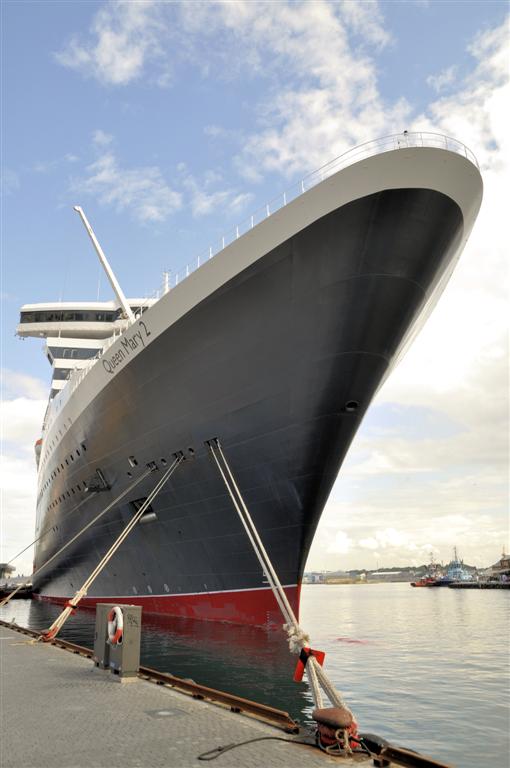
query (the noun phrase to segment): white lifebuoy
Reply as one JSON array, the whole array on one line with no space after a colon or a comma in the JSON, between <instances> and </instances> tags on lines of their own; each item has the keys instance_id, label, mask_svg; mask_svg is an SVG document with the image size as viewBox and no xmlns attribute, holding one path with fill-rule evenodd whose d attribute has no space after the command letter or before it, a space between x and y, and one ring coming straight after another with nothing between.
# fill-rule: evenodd
<instances>
[{"instance_id":1,"label":"white lifebuoy","mask_svg":"<svg viewBox=\"0 0 510 768\"><path fill-rule=\"evenodd\" d=\"M108 639L111 645L121 644L123 635L123 614L120 607L117 606L112 608L108 615Z\"/></svg>"}]
</instances>

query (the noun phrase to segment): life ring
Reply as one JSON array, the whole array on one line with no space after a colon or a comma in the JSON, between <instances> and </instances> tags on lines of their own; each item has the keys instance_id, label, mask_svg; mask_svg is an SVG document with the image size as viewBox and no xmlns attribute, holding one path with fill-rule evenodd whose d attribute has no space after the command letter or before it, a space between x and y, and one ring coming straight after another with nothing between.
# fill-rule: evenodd
<instances>
[{"instance_id":1,"label":"life ring","mask_svg":"<svg viewBox=\"0 0 510 768\"><path fill-rule=\"evenodd\" d=\"M120 607L117 606L112 608L108 615L108 639L111 645L115 645L122 644L123 634L123 614Z\"/></svg>"}]
</instances>

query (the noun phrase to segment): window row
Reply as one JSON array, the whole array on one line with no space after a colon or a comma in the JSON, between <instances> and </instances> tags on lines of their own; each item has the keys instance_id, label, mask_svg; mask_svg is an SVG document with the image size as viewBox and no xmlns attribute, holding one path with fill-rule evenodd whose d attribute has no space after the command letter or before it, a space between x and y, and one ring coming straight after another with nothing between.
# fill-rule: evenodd
<instances>
[{"instance_id":1,"label":"window row","mask_svg":"<svg viewBox=\"0 0 510 768\"><path fill-rule=\"evenodd\" d=\"M100 348L73 348L53 347L49 347L49 351L54 359L89 359L95 356L100 350Z\"/></svg>"},{"instance_id":2,"label":"window row","mask_svg":"<svg viewBox=\"0 0 510 768\"><path fill-rule=\"evenodd\" d=\"M118 319L122 316L122 310L118 309L113 311L100 311L64 310L43 310L20 312L20 323L59 322L112 322ZM147 307L133 306L131 309L135 315L139 314L144 311Z\"/></svg>"},{"instance_id":3,"label":"window row","mask_svg":"<svg viewBox=\"0 0 510 768\"><path fill-rule=\"evenodd\" d=\"M69 490L58 496L54 501L49 504L47 508L47 512L52 509L53 509L67 498L72 498L77 492L86 491L85 484L83 486L79 483L73 487Z\"/></svg>"},{"instance_id":4,"label":"window row","mask_svg":"<svg viewBox=\"0 0 510 768\"><path fill-rule=\"evenodd\" d=\"M75 460L74 453L70 453L68 458L65 458L63 462L59 465L53 470L48 478L41 488L41 494L48 488L52 480L57 478L60 473L64 471L64 462L66 466L70 466ZM75 453L77 458L81 456L80 450L76 449ZM83 451L87 450L85 443L81 443L81 447Z\"/></svg>"}]
</instances>

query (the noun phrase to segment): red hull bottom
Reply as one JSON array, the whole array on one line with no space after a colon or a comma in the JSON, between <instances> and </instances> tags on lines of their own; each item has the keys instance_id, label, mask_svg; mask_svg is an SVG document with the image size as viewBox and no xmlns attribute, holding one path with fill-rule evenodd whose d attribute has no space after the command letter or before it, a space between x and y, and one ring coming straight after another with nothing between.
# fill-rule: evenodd
<instances>
[{"instance_id":1,"label":"red hull bottom","mask_svg":"<svg viewBox=\"0 0 510 768\"><path fill-rule=\"evenodd\" d=\"M154 614L246 625L272 627L281 627L284 620L270 588L179 595L133 596L111 597L107 596L82 598L79 607L94 608L97 603L108 603L140 605L146 614ZM301 585L284 587L285 593L298 619ZM70 598L35 594L37 600L64 605Z\"/></svg>"}]
</instances>

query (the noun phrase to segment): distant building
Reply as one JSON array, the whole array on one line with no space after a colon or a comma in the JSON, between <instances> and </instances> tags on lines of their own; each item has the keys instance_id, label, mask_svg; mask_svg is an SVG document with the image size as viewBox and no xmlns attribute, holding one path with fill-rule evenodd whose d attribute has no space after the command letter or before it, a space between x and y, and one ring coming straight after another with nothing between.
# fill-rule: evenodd
<instances>
[{"instance_id":1,"label":"distant building","mask_svg":"<svg viewBox=\"0 0 510 768\"><path fill-rule=\"evenodd\" d=\"M12 566L6 563L0 563L0 580L2 580L9 579L10 575L14 573L16 569Z\"/></svg>"},{"instance_id":2,"label":"distant building","mask_svg":"<svg viewBox=\"0 0 510 768\"><path fill-rule=\"evenodd\" d=\"M309 572L308 573L304 573L303 578L303 583L306 584L324 583L325 579L325 572Z\"/></svg>"},{"instance_id":3,"label":"distant building","mask_svg":"<svg viewBox=\"0 0 510 768\"><path fill-rule=\"evenodd\" d=\"M368 573L368 581L380 581L395 582L408 581L408 573L401 571L384 571L376 571Z\"/></svg>"},{"instance_id":4,"label":"distant building","mask_svg":"<svg viewBox=\"0 0 510 768\"><path fill-rule=\"evenodd\" d=\"M502 581L510 581L510 556L506 554L504 548L502 554L502 555L499 561L490 567L488 574L489 580Z\"/></svg>"}]
</instances>

